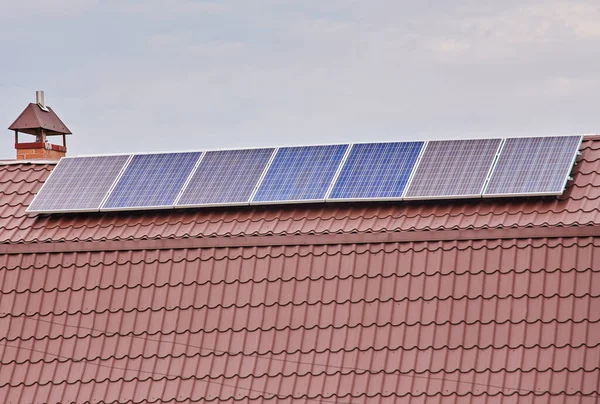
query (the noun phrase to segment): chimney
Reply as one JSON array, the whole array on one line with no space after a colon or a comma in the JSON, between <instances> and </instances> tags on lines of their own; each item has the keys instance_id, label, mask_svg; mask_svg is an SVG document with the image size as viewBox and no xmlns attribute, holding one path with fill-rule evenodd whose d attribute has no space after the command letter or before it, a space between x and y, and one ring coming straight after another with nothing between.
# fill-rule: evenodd
<instances>
[{"instance_id":1,"label":"chimney","mask_svg":"<svg viewBox=\"0 0 600 404\"><path fill-rule=\"evenodd\" d=\"M44 91L42 91L38 90L37 92L36 90L36 102L37 104L43 111L48 112L48 110L45 106L44 99Z\"/></svg>"},{"instance_id":2,"label":"chimney","mask_svg":"<svg viewBox=\"0 0 600 404\"><path fill-rule=\"evenodd\" d=\"M50 107L45 105L44 91L36 91L36 103L30 103L8 129L15 131L15 143L16 155L18 160L30 160L34 159L51 160L57 160L66 155L66 135L70 135L71 132ZM62 136L62 145L50 143L48 139L57 136ZM24 134L36 136L28 141L23 142L19 140L19 135Z\"/></svg>"}]
</instances>

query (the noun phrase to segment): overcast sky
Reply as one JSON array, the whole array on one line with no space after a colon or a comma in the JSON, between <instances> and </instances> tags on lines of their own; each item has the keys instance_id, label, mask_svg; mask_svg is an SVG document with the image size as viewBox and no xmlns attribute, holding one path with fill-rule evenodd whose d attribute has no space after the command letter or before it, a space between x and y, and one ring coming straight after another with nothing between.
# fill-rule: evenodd
<instances>
[{"instance_id":1,"label":"overcast sky","mask_svg":"<svg viewBox=\"0 0 600 404\"><path fill-rule=\"evenodd\" d=\"M69 155L80 154L365 141L494 136L600 133L600 1L505 1L295 0L235 0L213 1L189 0L0 0L0 47L4 61L0 65L0 123L7 128L29 102L34 101L36 88L46 90L46 101L74 133L69 140ZM14 158L13 134L6 129L0 139L0 158Z\"/></svg>"}]
</instances>

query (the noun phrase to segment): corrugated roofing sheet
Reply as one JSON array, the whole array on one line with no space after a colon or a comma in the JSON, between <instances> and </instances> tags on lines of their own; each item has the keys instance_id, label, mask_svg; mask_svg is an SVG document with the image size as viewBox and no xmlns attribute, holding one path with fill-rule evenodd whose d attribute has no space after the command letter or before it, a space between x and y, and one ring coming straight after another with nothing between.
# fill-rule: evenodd
<instances>
[{"instance_id":1,"label":"corrugated roofing sheet","mask_svg":"<svg viewBox=\"0 0 600 404\"><path fill-rule=\"evenodd\" d=\"M597 403L600 385L600 237L555 237L337 244L331 235L409 230L507 228L600 225L598 212L600 141L587 138L582 147L583 154L566 194L559 198L445 203L251 208L90 215L28 216L23 211L53 166L49 165L0 165L0 239L15 246L0 258L0 402L7 403L405 403L416 404ZM65 240L92 240L81 245L102 245L101 240L137 240L157 238L255 236L259 238L287 234L329 234L326 245L253 246L224 248L163 248L113 251L61 251ZM23 242L53 241L54 253L22 253Z\"/></svg>"}]
</instances>

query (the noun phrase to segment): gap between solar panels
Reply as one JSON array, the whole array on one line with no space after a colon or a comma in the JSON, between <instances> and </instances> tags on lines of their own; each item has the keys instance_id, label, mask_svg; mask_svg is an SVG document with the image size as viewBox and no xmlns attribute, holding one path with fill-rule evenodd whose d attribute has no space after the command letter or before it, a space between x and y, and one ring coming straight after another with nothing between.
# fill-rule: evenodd
<instances>
[{"instance_id":1,"label":"gap between solar panels","mask_svg":"<svg viewBox=\"0 0 600 404\"><path fill-rule=\"evenodd\" d=\"M547 137L446 140L347 144L245 149L71 157L62 158L27 209L31 213L51 213L138 210L295 203L444 199L560 195L564 190L582 140L582 136L555 136Z\"/></svg>"}]
</instances>

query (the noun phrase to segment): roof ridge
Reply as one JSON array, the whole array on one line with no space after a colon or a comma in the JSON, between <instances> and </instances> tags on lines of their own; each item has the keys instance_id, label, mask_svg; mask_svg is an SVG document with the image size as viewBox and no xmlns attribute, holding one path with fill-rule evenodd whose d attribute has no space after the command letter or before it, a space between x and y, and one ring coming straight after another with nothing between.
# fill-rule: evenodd
<instances>
[{"instance_id":1,"label":"roof ridge","mask_svg":"<svg viewBox=\"0 0 600 404\"><path fill-rule=\"evenodd\" d=\"M29 160L0 160L0 166L5 165L44 165L50 164L55 165L58 163L58 160L47 160L35 159L31 159Z\"/></svg>"}]
</instances>

